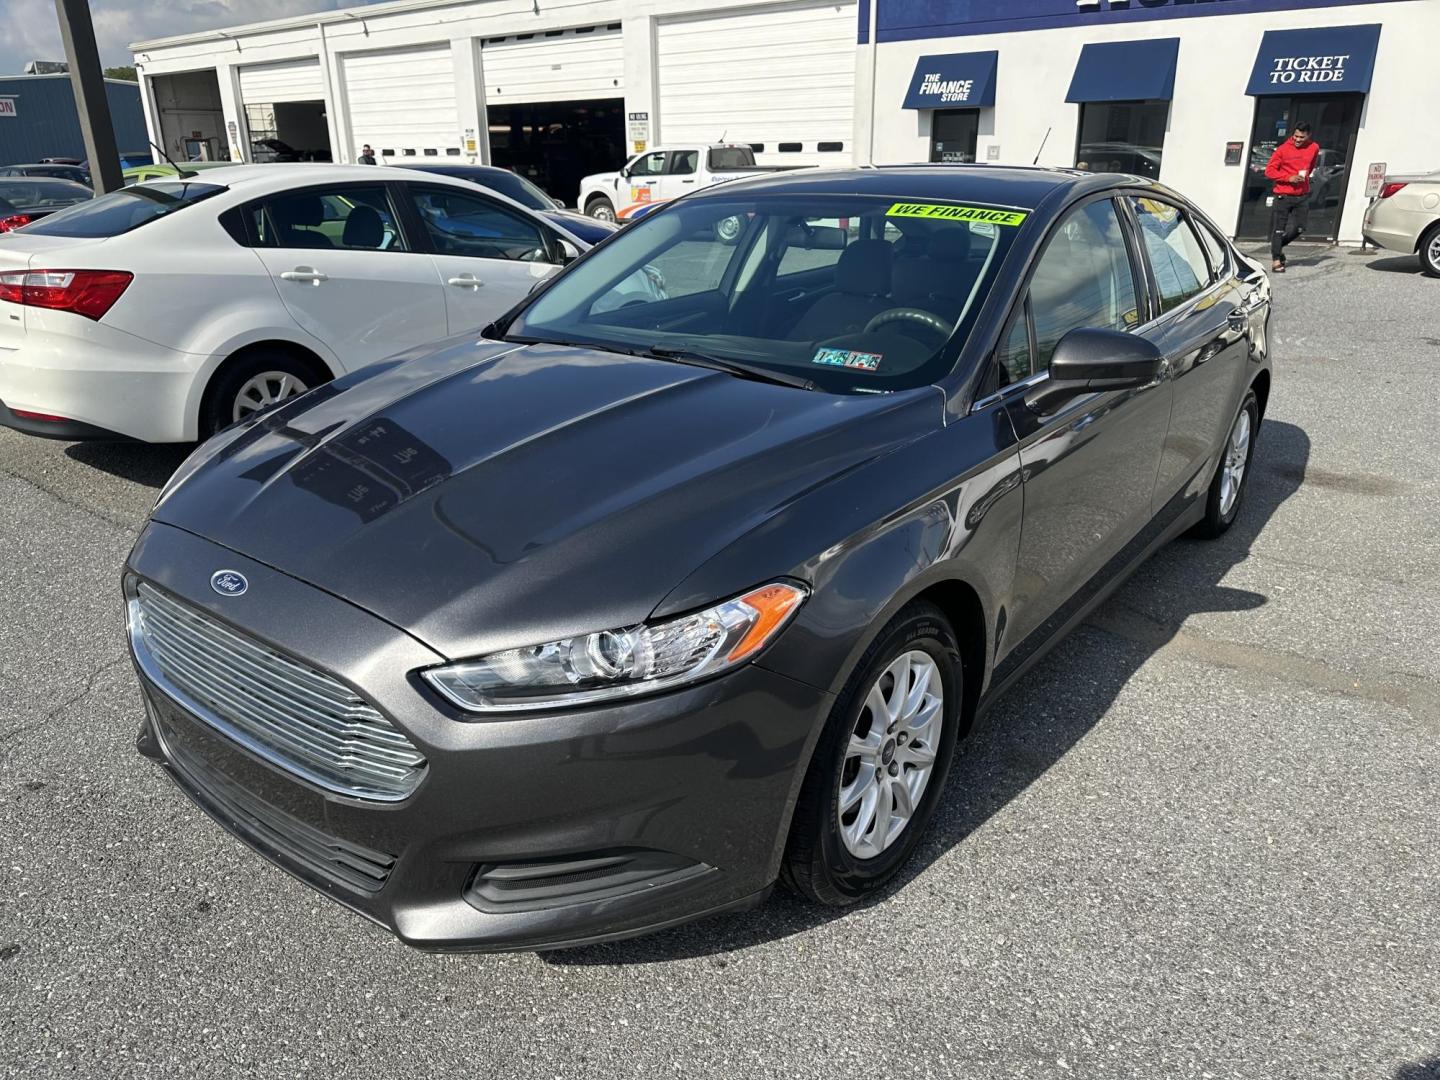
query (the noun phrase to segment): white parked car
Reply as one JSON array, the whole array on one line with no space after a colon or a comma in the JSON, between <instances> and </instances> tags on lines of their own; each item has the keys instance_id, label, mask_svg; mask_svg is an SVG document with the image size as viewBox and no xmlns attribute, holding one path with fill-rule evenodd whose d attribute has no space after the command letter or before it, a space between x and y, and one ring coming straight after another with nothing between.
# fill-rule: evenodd
<instances>
[{"instance_id":1,"label":"white parked car","mask_svg":"<svg viewBox=\"0 0 1440 1080\"><path fill-rule=\"evenodd\" d=\"M234 167L133 185L0 236L0 424L35 434L67 439L124 437L152 442L192 441L303 390L433 340L480 330L590 245L502 195L451 178L391 168L305 164ZM637 273L636 290L658 288L653 279Z\"/></svg>"},{"instance_id":2,"label":"white parked car","mask_svg":"<svg viewBox=\"0 0 1440 1080\"><path fill-rule=\"evenodd\" d=\"M1389 250L1418 254L1423 271L1440 278L1440 170L1433 173L1385 176L1379 195L1368 205L1363 224L1363 235L1370 242Z\"/></svg>"}]
</instances>

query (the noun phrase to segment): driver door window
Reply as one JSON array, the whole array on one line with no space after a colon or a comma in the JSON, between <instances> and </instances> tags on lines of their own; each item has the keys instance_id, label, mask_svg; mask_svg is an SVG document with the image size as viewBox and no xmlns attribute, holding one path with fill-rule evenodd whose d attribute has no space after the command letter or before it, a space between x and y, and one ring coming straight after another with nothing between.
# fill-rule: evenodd
<instances>
[{"instance_id":1,"label":"driver door window","mask_svg":"<svg viewBox=\"0 0 1440 1080\"><path fill-rule=\"evenodd\" d=\"M444 294L449 335L479 330L526 296L537 282L558 271L551 234L537 221L522 212L468 192L447 187L409 187L430 253L430 257Z\"/></svg>"},{"instance_id":2,"label":"driver door window","mask_svg":"<svg viewBox=\"0 0 1440 1080\"><path fill-rule=\"evenodd\" d=\"M1089 203L1071 212L1051 236L1032 277L1029 296L1035 348L1034 370L1046 370L1058 342L1071 330L1082 327L1130 330L1140 323L1133 269L1114 203L1107 199Z\"/></svg>"}]
</instances>

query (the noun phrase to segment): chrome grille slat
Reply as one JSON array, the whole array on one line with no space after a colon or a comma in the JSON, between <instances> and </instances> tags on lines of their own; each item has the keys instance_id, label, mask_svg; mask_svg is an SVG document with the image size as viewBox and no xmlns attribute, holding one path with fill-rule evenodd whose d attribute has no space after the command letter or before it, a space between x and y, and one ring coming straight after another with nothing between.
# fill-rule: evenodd
<instances>
[{"instance_id":1,"label":"chrome grille slat","mask_svg":"<svg viewBox=\"0 0 1440 1080\"><path fill-rule=\"evenodd\" d=\"M150 645L153 652L187 668L197 680L212 679L235 693L265 694L269 689L255 677L242 672L224 670L219 658L197 654L172 638L168 631L162 632L152 624L147 624ZM300 737L313 735L334 750L341 752L354 752L355 740L349 736L364 733L365 724L349 721L343 721L344 737L303 723L298 718L290 725ZM416 764L422 758L397 731L400 744L392 748L377 745L370 754L378 760L390 759L405 764ZM282 698L281 703L295 711L299 717L308 718L315 724L328 724L333 719L326 713L298 705ZM281 714L282 721L290 719ZM404 751L400 746L410 747Z\"/></svg>"},{"instance_id":2,"label":"chrome grille slat","mask_svg":"<svg viewBox=\"0 0 1440 1080\"><path fill-rule=\"evenodd\" d=\"M326 789L358 798L392 802L407 797L419 783L427 763L422 753L377 710L337 680L236 631L208 615L142 582L131 602L131 632L138 660L153 680L197 716L258 755Z\"/></svg>"}]
</instances>

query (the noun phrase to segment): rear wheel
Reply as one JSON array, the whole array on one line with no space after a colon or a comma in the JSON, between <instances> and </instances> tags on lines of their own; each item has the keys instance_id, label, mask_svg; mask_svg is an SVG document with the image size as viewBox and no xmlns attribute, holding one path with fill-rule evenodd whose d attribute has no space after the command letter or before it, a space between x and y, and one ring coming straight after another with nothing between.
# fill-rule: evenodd
<instances>
[{"instance_id":1,"label":"rear wheel","mask_svg":"<svg viewBox=\"0 0 1440 1080\"><path fill-rule=\"evenodd\" d=\"M222 369L208 391L201 419L201 437L205 438L224 428L272 408L330 379L329 374L312 361L290 353L267 349L252 353Z\"/></svg>"},{"instance_id":2,"label":"rear wheel","mask_svg":"<svg viewBox=\"0 0 1440 1080\"><path fill-rule=\"evenodd\" d=\"M860 661L833 708L802 786L787 846L782 878L794 890L820 903L837 906L853 903L878 889L897 873L915 847L941 796L960 726L962 667L954 634L939 609L922 601L905 607L883 630Z\"/></svg>"},{"instance_id":3,"label":"rear wheel","mask_svg":"<svg viewBox=\"0 0 1440 1080\"><path fill-rule=\"evenodd\" d=\"M617 220L615 208L609 200L603 197L596 197L589 202L586 207L586 213L593 218L603 221L612 222Z\"/></svg>"},{"instance_id":4,"label":"rear wheel","mask_svg":"<svg viewBox=\"0 0 1440 1080\"><path fill-rule=\"evenodd\" d=\"M1228 530L1237 516L1248 484L1255 439L1260 421L1258 401L1253 389L1248 391L1228 436L1207 497L1205 517L1195 526L1194 534L1203 538L1216 538Z\"/></svg>"},{"instance_id":5,"label":"rear wheel","mask_svg":"<svg viewBox=\"0 0 1440 1080\"><path fill-rule=\"evenodd\" d=\"M1421 265L1424 272L1431 276L1440 277L1440 223L1437 223L1421 238L1418 249Z\"/></svg>"}]
</instances>

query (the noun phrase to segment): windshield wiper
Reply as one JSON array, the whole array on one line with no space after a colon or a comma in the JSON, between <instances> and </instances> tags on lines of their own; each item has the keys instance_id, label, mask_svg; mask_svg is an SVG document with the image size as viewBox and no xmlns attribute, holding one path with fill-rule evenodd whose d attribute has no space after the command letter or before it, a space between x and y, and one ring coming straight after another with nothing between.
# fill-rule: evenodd
<instances>
[{"instance_id":1,"label":"windshield wiper","mask_svg":"<svg viewBox=\"0 0 1440 1080\"><path fill-rule=\"evenodd\" d=\"M638 354L655 358L726 372L737 376L810 391L815 388L813 381L805 377L751 365L684 347L658 345Z\"/></svg>"}]
</instances>

